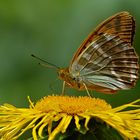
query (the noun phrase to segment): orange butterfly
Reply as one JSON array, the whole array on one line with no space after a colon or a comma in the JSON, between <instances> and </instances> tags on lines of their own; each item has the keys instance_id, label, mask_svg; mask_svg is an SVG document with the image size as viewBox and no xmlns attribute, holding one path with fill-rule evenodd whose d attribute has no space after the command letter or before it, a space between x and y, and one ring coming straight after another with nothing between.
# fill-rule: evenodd
<instances>
[{"instance_id":1,"label":"orange butterfly","mask_svg":"<svg viewBox=\"0 0 140 140\"><path fill-rule=\"evenodd\" d=\"M132 16L127 12L120 12L113 16L112 16L99 25L85 40L75 53L69 67L65 68L58 68L59 78L64 80L64 85L80 90L86 90L89 94L88 90L94 90L105 93L114 93L119 90L124 89L128 89L133 88L138 78L138 68L139 70L138 61L138 57L132 45L135 31L135 22Z\"/></svg>"}]
</instances>

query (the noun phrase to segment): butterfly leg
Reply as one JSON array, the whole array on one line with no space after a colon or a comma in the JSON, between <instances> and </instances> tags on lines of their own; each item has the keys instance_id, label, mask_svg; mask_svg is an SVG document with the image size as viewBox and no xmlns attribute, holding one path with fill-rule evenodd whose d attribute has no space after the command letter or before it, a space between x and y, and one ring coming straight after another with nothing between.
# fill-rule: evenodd
<instances>
[{"instance_id":1,"label":"butterfly leg","mask_svg":"<svg viewBox=\"0 0 140 140\"><path fill-rule=\"evenodd\" d=\"M84 86L86 90L89 97L91 97L90 93L85 83L83 83Z\"/></svg>"},{"instance_id":2,"label":"butterfly leg","mask_svg":"<svg viewBox=\"0 0 140 140\"><path fill-rule=\"evenodd\" d=\"M64 80L63 84L62 91L61 95L64 95L65 89L65 84L66 84Z\"/></svg>"}]
</instances>

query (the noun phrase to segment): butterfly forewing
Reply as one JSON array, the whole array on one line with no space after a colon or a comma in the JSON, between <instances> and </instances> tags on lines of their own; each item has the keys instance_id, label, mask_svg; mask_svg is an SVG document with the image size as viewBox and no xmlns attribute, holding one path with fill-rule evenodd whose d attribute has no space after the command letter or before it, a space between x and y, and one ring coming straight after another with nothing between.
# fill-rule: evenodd
<instances>
[{"instance_id":1,"label":"butterfly forewing","mask_svg":"<svg viewBox=\"0 0 140 140\"><path fill-rule=\"evenodd\" d=\"M122 89L128 89L134 86L138 77L138 58L133 47L132 46L131 47L135 29L134 31L135 26L134 21L131 15L130 16L128 12L121 12L111 17L104 22L99 26L96 29L83 43L74 56L71 62L71 64L69 68L69 72L73 78L78 72L79 76L82 81L87 87L87 88L94 89L98 89L98 91L102 91L106 89L111 90L109 91L114 90L114 91Z\"/></svg>"},{"instance_id":2,"label":"butterfly forewing","mask_svg":"<svg viewBox=\"0 0 140 140\"><path fill-rule=\"evenodd\" d=\"M99 25L85 40L81 45L79 49L76 52L71 62L71 65L75 59L82 53L84 49L88 47L90 43L94 41L96 37L101 35L102 34L106 33L114 35L117 35L122 39L128 43L130 43L132 46L133 40L133 39L135 31L135 22L132 16L127 12L121 12L109 18Z\"/></svg>"}]
</instances>

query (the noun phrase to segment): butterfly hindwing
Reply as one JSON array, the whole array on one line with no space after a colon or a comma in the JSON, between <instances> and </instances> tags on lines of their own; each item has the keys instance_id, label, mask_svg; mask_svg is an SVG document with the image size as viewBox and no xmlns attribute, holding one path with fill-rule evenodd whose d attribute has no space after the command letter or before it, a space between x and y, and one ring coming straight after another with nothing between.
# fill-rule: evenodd
<instances>
[{"instance_id":1,"label":"butterfly hindwing","mask_svg":"<svg viewBox=\"0 0 140 140\"><path fill-rule=\"evenodd\" d=\"M100 37L95 38L95 39L75 60L71 66L70 70L71 74L72 75L78 72L79 74L82 78L84 83L88 86L95 85L113 90L128 89L134 86L135 82L138 77L138 59L133 47L128 43L120 38L119 36L112 35L105 33L107 34L100 35Z\"/></svg>"}]
</instances>

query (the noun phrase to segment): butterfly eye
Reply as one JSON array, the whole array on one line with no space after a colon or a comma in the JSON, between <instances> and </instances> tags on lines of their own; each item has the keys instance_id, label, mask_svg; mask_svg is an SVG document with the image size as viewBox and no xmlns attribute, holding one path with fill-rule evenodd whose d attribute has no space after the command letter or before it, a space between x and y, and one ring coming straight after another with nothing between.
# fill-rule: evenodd
<instances>
[{"instance_id":1,"label":"butterfly eye","mask_svg":"<svg viewBox=\"0 0 140 140\"><path fill-rule=\"evenodd\" d=\"M75 81L77 79L74 77L71 79Z\"/></svg>"}]
</instances>

